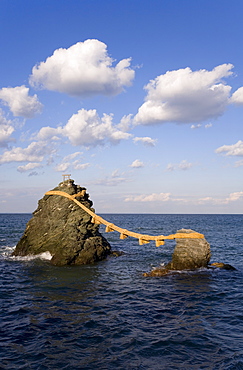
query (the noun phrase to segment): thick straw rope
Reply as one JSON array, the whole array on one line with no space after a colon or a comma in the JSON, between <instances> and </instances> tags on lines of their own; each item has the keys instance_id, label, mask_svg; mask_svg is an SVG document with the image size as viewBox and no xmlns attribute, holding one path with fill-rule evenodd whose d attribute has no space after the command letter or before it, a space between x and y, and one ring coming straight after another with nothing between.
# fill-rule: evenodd
<instances>
[{"instance_id":1,"label":"thick straw rope","mask_svg":"<svg viewBox=\"0 0 243 370\"><path fill-rule=\"evenodd\" d=\"M100 216L97 215L84 205L75 198L81 196L82 198L85 194L85 189L77 194L71 195L65 192L59 191L49 191L44 195L57 195L65 197L76 203L80 207L92 217L91 221L96 224L102 224L106 226L105 232L109 232L116 231L120 233L120 239L124 239L130 236L139 240L139 245L147 244L151 241L155 241L156 247L163 245L165 239L169 240L180 238L193 238L200 239L204 238L204 235L196 232L194 233L177 233L165 236L165 235L154 236L136 233L119 227L107 221Z\"/></svg>"}]
</instances>

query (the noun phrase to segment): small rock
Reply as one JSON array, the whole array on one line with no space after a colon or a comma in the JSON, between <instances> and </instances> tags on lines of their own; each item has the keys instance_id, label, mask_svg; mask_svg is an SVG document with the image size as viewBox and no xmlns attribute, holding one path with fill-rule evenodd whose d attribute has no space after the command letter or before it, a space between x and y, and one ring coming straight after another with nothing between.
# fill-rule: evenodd
<instances>
[{"instance_id":1,"label":"small rock","mask_svg":"<svg viewBox=\"0 0 243 370\"><path fill-rule=\"evenodd\" d=\"M205 238L201 239L197 238L181 238L176 240L176 246L173 253L172 257L172 261L165 268L172 270L177 270L194 269L202 267L206 267L209 263L211 255L210 246L208 242L207 242ZM189 229L182 229L177 231L177 233L184 233L188 234L196 232Z\"/></svg>"},{"instance_id":2,"label":"small rock","mask_svg":"<svg viewBox=\"0 0 243 370\"><path fill-rule=\"evenodd\" d=\"M213 266L214 267L223 269L228 270L236 270L236 268L229 264L219 263L211 263L213 264L209 265L209 267Z\"/></svg>"}]
</instances>

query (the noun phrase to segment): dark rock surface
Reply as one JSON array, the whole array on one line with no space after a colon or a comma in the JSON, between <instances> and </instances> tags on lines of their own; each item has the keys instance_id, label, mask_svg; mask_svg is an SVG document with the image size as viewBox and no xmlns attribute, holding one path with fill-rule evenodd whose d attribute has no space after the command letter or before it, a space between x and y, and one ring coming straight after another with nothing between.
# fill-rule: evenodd
<instances>
[{"instance_id":1,"label":"dark rock surface","mask_svg":"<svg viewBox=\"0 0 243 370\"><path fill-rule=\"evenodd\" d=\"M45 195L38 203L38 208L33 212L33 216L27 224L24 234L18 243L12 255L19 256L34 255L49 251L52 256L51 263L55 265L88 264L105 259L111 252L111 248L108 242L99 232L99 225L91 223L91 216L88 214L72 201L60 195ZM74 184L74 181L69 179L59 184L60 185L52 190L57 191L62 191L72 195L76 194L86 189ZM92 203L87 193L83 196L77 196L76 199L92 210Z\"/></svg>"}]
</instances>

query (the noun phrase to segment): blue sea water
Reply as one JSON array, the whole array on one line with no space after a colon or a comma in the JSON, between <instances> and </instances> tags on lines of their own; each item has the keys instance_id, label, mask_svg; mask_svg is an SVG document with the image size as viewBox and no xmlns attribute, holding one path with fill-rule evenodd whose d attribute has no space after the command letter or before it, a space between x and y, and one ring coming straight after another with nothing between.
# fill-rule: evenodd
<instances>
[{"instance_id":1,"label":"blue sea water","mask_svg":"<svg viewBox=\"0 0 243 370\"><path fill-rule=\"evenodd\" d=\"M166 241L165 245L158 248L152 243L140 246L136 239L128 238L122 241L116 232L105 234L102 226L101 231L110 242L114 250L121 250L125 252L121 257L113 257L94 265L61 267L51 266L47 255L40 258L23 258L11 257L11 252L24 231L26 223L30 218L31 214L0 214L0 299L1 303L0 324L0 369L158 369L220 369L224 370L243 369L243 215L191 215L111 214L102 216L116 225L136 232L153 235L170 234L181 228L191 228L204 234L211 247L212 255L211 262L222 262L232 264L238 270L230 271L216 269L180 272L159 278L143 277L143 273L170 260L175 245L174 241Z\"/></svg>"}]
</instances>

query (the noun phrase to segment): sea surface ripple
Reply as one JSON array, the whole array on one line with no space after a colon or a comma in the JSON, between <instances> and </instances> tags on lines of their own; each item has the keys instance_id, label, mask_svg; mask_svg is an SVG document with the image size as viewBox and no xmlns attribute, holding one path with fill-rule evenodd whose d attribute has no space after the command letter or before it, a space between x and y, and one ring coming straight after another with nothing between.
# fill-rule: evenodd
<instances>
[{"instance_id":1,"label":"sea surface ripple","mask_svg":"<svg viewBox=\"0 0 243 370\"><path fill-rule=\"evenodd\" d=\"M158 248L152 243L139 246L137 240L130 238L121 241L117 233L105 234L102 226L101 231L111 244L113 249L125 251L123 256L110 258L95 265L58 267L51 266L47 256L40 258L12 258L11 253L22 234L31 215L27 214L0 214L0 299L1 303L0 332L0 369L155 369L187 369L220 369L224 370L243 369L243 288L243 215L155 215L147 214L139 215L111 214L102 216L117 225L136 232L153 235L170 234L181 228L191 228L204 234L211 246L212 256L211 262L224 262L233 265L238 270L230 271L216 269L181 272L158 278L144 278L142 274L161 264L167 263L171 258L175 243L167 240L165 245Z\"/></svg>"}]
</instances>

